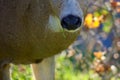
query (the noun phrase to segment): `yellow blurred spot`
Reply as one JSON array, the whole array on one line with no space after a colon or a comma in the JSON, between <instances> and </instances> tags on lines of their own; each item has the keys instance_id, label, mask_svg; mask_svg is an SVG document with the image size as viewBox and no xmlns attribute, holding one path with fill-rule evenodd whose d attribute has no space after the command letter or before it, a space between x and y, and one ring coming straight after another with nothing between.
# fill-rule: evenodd
<instances>
[{"instance_id":1,"label":"yellow blurred spot","mask_svg":"<svg viewBox=\"0 0 120 80\"><path fill-rule=\"evenodd\" d=\"M88 16L85 17L85 20L84 25L90 29L94 28L98 28L100 24L100 19L99 21L98 17L93 17L93 14L90 13L86 15Z\"/></svg>"},{"instance_id":2,"label":"yellow blurred spot","mask_svg":"<svg viewBox=\"0 0 120 80\"><path fill-rule=\"evenodd\" d=\"M102 55L103 57L103 52L99 51L98 52L94 52L94 56L98 59L101 59Z\"/></svg>"},{"instance_id":3,"label":"yellow blurred spot","mask_svg":"<svg viewBox=\"0 0 120 80\"><path fill-rule=\"evenodd\" d=\"M93 28L98 28L100 24L98 17L94 17L93 20L94 20L92 24Z\"/></svg>"}]
</instances>

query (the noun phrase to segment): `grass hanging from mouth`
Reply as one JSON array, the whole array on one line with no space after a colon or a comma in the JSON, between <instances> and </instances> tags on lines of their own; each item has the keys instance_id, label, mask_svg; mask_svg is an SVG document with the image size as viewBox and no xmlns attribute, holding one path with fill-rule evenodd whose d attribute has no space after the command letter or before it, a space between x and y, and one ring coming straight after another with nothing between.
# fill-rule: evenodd
<instances>
[{"instance_id":1,"label":"grass hanging from mouth","mask_svg":"<svg viewBox=\"0 0 120 80\"><path fill-rule=\"evenodd\" d=\"M62 33L64 38L66 38L65 31L66 30L62 29Z\"/></svg>"}]
</instances>

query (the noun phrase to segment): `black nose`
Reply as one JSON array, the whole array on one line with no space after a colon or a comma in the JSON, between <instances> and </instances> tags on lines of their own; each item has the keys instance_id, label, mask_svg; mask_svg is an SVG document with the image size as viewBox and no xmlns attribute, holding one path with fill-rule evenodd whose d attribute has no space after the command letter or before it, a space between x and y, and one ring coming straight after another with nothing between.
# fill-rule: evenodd
<instances>
[{"instance_id":1,"label":"black nose","mask_svg":"<svg viewBox=\"0 0 120 80\"><path fill-rule=\"evenodd\" d=\"M62 27L68 30L74 30L81 26L82 22L82 19L79 17L73 15L69 15L65 17L61 20L61 23Z\"/></svg>"}]
</instances>

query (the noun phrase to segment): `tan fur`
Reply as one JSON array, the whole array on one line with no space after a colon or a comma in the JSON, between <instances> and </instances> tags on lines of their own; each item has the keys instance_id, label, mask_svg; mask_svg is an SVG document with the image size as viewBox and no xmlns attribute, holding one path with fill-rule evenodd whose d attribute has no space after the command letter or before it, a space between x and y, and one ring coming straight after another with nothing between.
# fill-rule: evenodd
<instances>
[{"instance_id":1,"label":"tan fur","mask_svg":"<svg viewBox=\"0 0 120 80\"><path fill-rule=\"evenodd\" d=\"M0 51L1 55L0 56L0 60L11 60L8 62L19 63L30 63L35 62L36 59L42 59L49 56L56 54L62 50L68 47L69 44L73 42L79 33L77 32L72 33L68 32L54 32L49 29L47 25L46 25L48 21L49 15L53 15L52 9L48 0L25 0L27 1L21 0L12 0L14 1L6 0L0 0L0 17L1 15L0 22Z\"/></svg>"},{"instance_id":2,"label":"tan fur","mask_svg":"<svg viewBox=\"0 0 120 80\"><path fill-rule=\"evenodd\" d=\"M76 38L79 34L79 30L72 32L68 32L58 27L51 26L49 23L50 22L49 20L58 20L59 24L60 24L60 17L65 15L61 15L61 12L65 5L65 3L63 6L64 0L0 0L0 67L4 68L3 71L3 72L0 72L0 80L1 78L1 74L3 75L4 69L5 71L4 65L6 65L10 63L21 64L28 64L41 61L43 59L54 55L58 53L62 50L66 49ZM80 16L77 12L78 16L79 16L83 18L82 10L80 8L82 7L78 4L82 4L83 7L83 5L85 0L76 0L77 6L75 11L79 10ZM51 16L56 17L50 19L50 15ZM69 1L70 0L65 0L67 1Z\"/></svg>"}]
</instances>

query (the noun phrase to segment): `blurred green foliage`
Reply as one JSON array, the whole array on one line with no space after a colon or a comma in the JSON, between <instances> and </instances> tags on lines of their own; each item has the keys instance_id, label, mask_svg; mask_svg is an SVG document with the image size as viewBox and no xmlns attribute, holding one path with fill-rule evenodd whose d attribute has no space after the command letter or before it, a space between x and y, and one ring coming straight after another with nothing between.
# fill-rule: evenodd
<instances>
[{"instance_id":1,"label":"blurred green foliage","mask_svg":"<svg viewBox=\"0 0 120 80\"><path fill-rule=\"evenodd\" d=\"M85 70L80 70L76 68L76 64L73 64L72 61L69 61L71 60L64 55L60 55L56 57L56 67L55 72L56 72L55 76L55 80L101 80L101 79L97 74L93 75L94 72L91 70L83 69Z\"/></svg>"},{"instance_id":2,"label":"blurred green foliage","mask_svg":"<svg viewBox=\"0 0 120 80\"><path fill-rule=\"evenodd\" d=\"M12 80L33 80L32 77L32 71L30 67L30 65L12 65L11 72L11 74Z\"/></svg>"}]
</instances>

